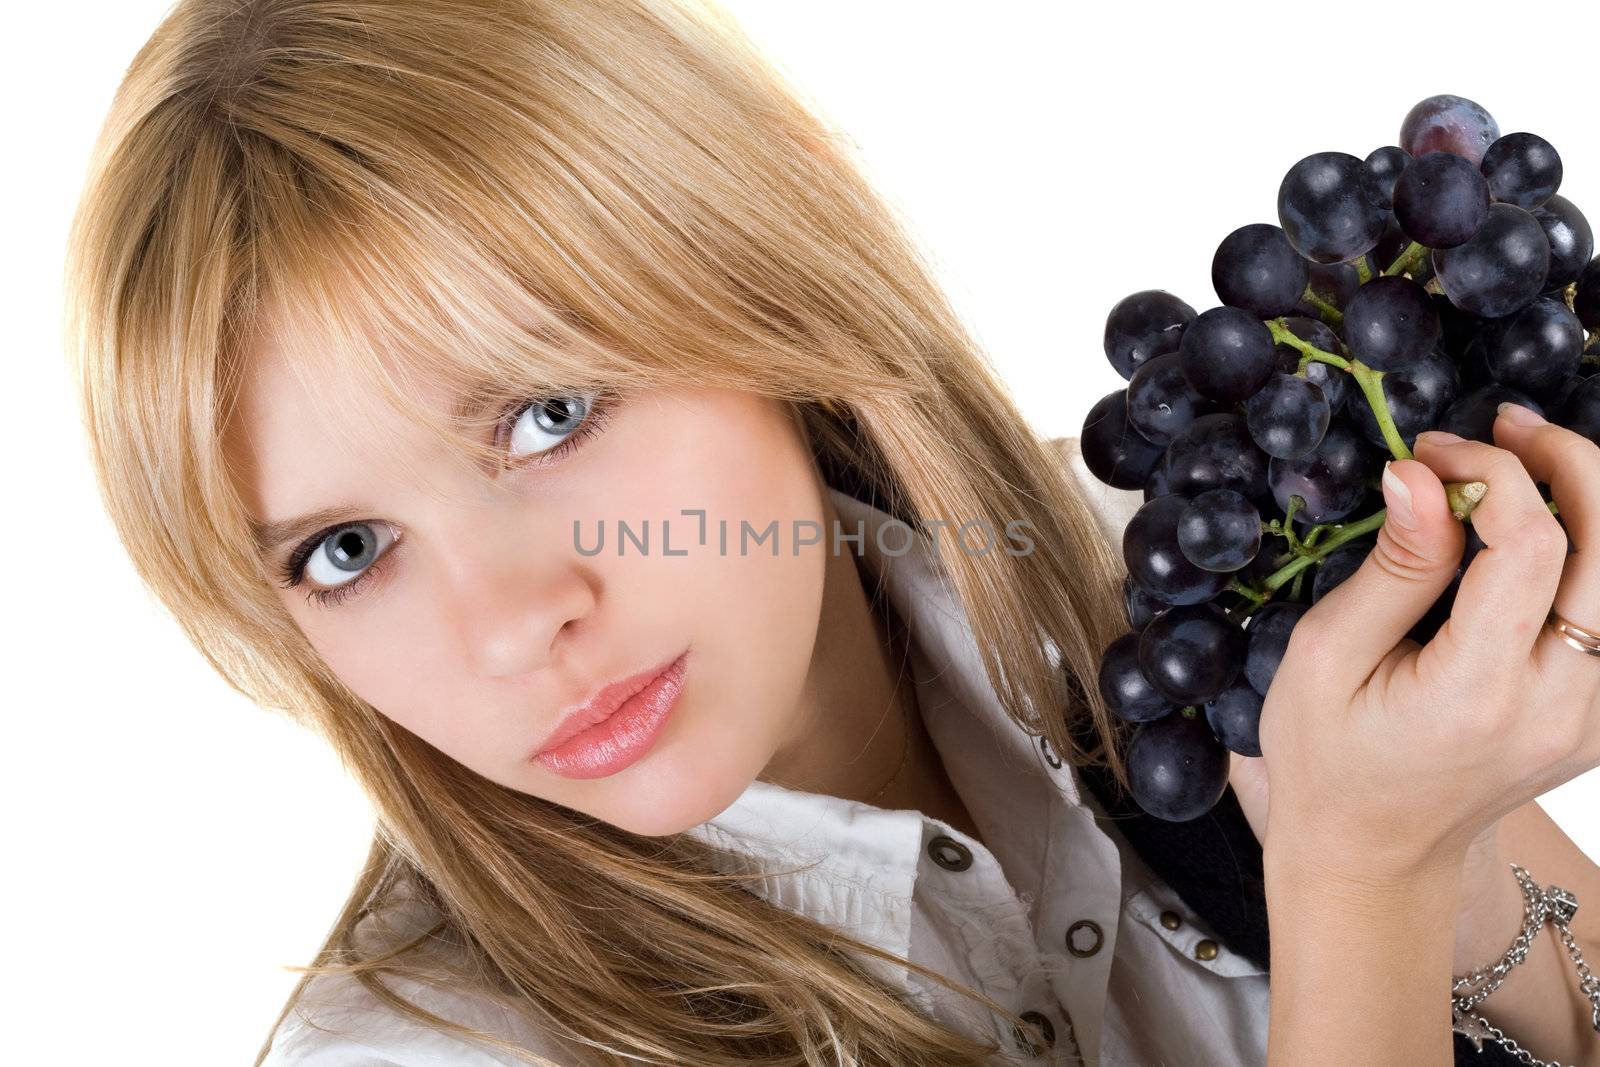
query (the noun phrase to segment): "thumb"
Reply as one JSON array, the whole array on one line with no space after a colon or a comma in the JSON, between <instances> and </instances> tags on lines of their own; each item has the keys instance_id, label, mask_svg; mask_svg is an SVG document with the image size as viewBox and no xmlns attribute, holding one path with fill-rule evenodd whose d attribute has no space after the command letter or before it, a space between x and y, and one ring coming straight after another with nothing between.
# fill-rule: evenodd
<instances>
[{"instance_id":1,"label":"thumb","mask_svg":"<svg viewBox=\"0 0 1600 1067\"><path fill-rule=\"evenodd\" d=\"M1465 536L1461 522L1450 513L1443 484L1429 466L1416 460L1396 460L1385 463L1381 486L1387 510L1374 547L1357 571L1322 597L1298 623L1316 628L1331 627L1338 635L1341 663L1329 666L1334 673L1350 676L1353 688L1370 675L1447 588L1454 577L1463 552Z\"/></svg>"}]
</instances>

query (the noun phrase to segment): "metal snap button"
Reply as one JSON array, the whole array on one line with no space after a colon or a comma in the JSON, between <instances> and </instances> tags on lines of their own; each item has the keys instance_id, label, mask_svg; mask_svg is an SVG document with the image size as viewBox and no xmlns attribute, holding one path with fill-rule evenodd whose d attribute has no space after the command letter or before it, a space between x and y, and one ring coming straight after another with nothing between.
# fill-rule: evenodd
<instances>
[{"instance_id":1,"label":"metal snap button","mask_svg":"<svg viewBox=\"0 0 1600 1067\"><path fill-rule=\"evenodd\" d=\"M1030 1010L1022 1013L1018 1016L1039 1033L1040 1040L1035 1040L1019 1026L1014 1026L1014 1036L1018 1047L1030 1055L1036 1056L1053 1046L1055 1038L1054 1028L1050 1019L1042 1013Z\"/></svg>"},{"instance_id":2,"label":"metal snap button","mask_svg":"<svg viewBox=\"0 0 1600 1067\"><path fill-rule=\"evenodd\" d=\"M1063 762L1060 757L1053 752L1047 737L1041 735L1039 739L1040 747L1044 757L1049 766L1054 769L1058 769L1062 766Z\"/></svg>"},{"instance_id":3,"label":"metal snap button","mask_svg":"<svg viewBox=\"0 0 1600 1067\"><path fill-rule=\"evenodd\" d=\"M1080 920L1073 923L1067 930L1065 939L1068 950L1072 955L1081 958L1091 957L1098 952L1103 943L1103 932L1101 927L1095 922L1088 920ZM1086 929L1092 936L1092 942L1085 948L1078 947L1077 940L1074 935L1081 929Z\"/></svg>"},{"instance_id":4,"label":"metal snap button","mask_svg":"<svg viewBox=\"0 0 1600 1067\"><path fill-rule=\"evenodd\" d=\"M972 863L972 854L966 846L946 835L940 834L930 839L927 850L932 859L946 870L961 871L968 869Z\"/></svg>"},{"instance_id":5,"label":"metal snap button","mask_svg":"<svg viewBox=\"0 0 1600 1067\"><path fill-rule=\"evenodd\" d=\"M1214 959L1218 954L1219 949L1217 944L1214 940L1208 939L1202 939L1195 945L1195 954L1199 959L1208 961Z\"/></svg>"},{"instance_id":6,"label":"metal snap button","mask_svg":"<svg viewBox=\"0 0 1600 1067\"><path fill-rule=\"evenodd\" d=\"M1170 910L1166 910L1161 913L1160 920L1163 926L1170 930L1177 930L1181 925L1181 919L1178 914Z\"/></svg>"}]
</instances>

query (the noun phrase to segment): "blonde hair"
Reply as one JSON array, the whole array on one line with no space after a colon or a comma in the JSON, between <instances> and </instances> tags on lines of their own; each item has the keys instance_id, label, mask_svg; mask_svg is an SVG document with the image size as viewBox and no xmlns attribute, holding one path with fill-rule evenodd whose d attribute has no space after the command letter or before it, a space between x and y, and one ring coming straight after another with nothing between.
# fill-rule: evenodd
<instances>
[{"instance_id":1,"label":"blonde hair","mask_svg":"<svg viewBox=\"0 0 1600 1067\"><path fill-rule=\"evenodd\" d=\"M330 673L278 601L223 446L251 338L277 323L294 322L299 373L334 359L383 392L397 411L472 458L489 449L481 413L511 400L588 387L721 386L787 402L825 472L901 515L1028 519L1034 552L943 553L948 581L966 609L990 679L1015 720L1077 765L1106 765L1125 789L1121 722L1108 714L1095 682L1101 650L1123 631L1119 560L1055 451L1030 430L894 212L869 187L844 138L777 73L721 10L694 0L180 0L130 64L100 136L68 249L69 349L98 486L135 569L215 669L250 700L283 711L327 738L373 803L378 825L364 872L289 1005L315 974L351 974L401 1013L513 1050L516 1046L433 1015L385 987L381 975L450 982L528 1013L553 1037L595 1055L657 1064L983 1063L995 1049L928 1017L859 963L857 952L905 966L1022 1022L982 994L759 898L723 853L688 836L641 837L485 780L393 724ZM428 903L434 926L379 950L357 943L355 925L407 897ZM418 381L477 402L449 419L415 402ZM448 962L420 951L427 941L456 947Z\"/></svg>"}]
</instances>

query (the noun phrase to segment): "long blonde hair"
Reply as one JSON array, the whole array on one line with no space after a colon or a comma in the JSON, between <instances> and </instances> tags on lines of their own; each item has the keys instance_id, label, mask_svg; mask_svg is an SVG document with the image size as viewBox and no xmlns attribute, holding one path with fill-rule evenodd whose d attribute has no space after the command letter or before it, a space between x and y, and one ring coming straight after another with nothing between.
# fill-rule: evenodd
<instances>
[{"instance_id":1,"label":"long blonde hair","mask_svg":"<svg viewBox=\"0 0 1600 1067\"><path fill-rule=\"evenodd\" d=\"M137 572L230 686L324 735L372 801L378 824L366 866L294 998L314 974L352 974L398 1012L511 1049L516 1046L435 1016L384 986L383 975L446 981L523 1010L555 1038L594 1055L660 1064L983 1063L994 1049L924 1015L860 964L857 952L905 966L1021 1021L982 994L760 899L717 850L690 837L643 838L483 779L391 723L330 673L277 600L223 447L250 337L277 320L321 341L295 354L297 368L337 359L384 393L398 411L472 457L489 448L481 420L443 417L413 400L418 380L483 404L592 386L723 386L787 402L825 471L901 515L1029 520L1032 553L941 554L998 694L1017 722L1076 764L1108 766L1124 789L1123 724L1108 714L1095 682L1100 651L1123 630L1119 560L1055 451L1028 427L901 222L865 180L848 144L714 5L681 0L180 0L131 63L102 130L72 231L67 280L69 351L99 490ZM427 902L436 924L379 951L357 944L352 930L405 896ZM455 945L449 964L417 950L427 940ZM1089 717L1082 746L1067 717Z\"/></svg>"}]
</instances>

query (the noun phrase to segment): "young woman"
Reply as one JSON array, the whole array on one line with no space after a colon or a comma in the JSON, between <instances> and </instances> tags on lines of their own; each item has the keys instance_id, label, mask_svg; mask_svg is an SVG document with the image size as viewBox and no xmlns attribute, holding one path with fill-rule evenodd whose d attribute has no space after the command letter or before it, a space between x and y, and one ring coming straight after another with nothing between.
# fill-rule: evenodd
<instances>
[{"instance_id":1,"label":"young woman","mask_svg":"<svg viewBox=\"0 0 1600 1067\"><path fill-rule=\"evenodd\" d=\"M1507 859L1600 902L1594 869L1531 800L1600 761L1600 664L1541 627L1549 609L1600 628L1600 448L1558 427L1499 420L1495 446L1424 441L1385 481L1391 516L1368 563L1305 616L1261 718L1264 760L1239 760L1217 817L1153 828L1126 804L1125 723L1109 714L1095 682L1101 650L1125 629L1117 539L1139 495L1096 485L1073 446L1032 433L909 240L832 131L715 8L666 0L181 0L132 63L106 126L72 236L73 350L100 487L136 568L228 682L326 736L373 801L379 822L366 868L258 1061L277 1064L1195 1064L1447 1061L1452 1049L1445 981L1499 952L1522 918ZM1499 992L1502 1026L1545 1054L1580 1057L1587 1014L1571 974L1544 950ZM1445 633L1421 650L1402 636L1448 581L1463 547L1440 481L1471 476L1492 486L1474 519L1484 541ZM1549 483L1578 551L1572 557L1534 482Z\"/></svg>"}]
</instances>

